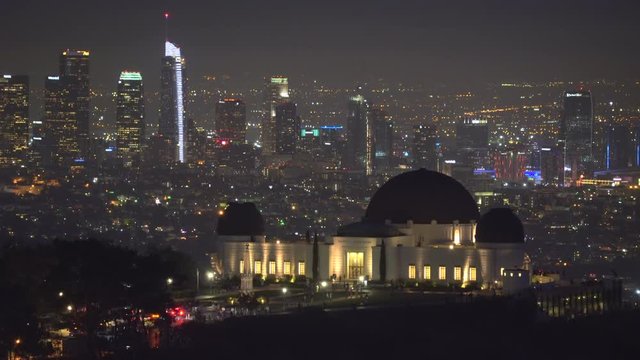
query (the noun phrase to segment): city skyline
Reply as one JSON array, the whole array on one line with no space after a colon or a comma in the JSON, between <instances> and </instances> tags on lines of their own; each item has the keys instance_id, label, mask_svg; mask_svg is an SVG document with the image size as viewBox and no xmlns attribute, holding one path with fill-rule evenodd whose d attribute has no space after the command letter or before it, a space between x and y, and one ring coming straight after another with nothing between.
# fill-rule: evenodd
<instances>
[{"instance_id":1,"label":"city skyline","mask_svg":"<svg viewBox=\"0 0 640 360\"><path fill-rule=\"evenodd\" d=\"M138 71L149 77L146 87L155 92L160 80L149 76L159 72L157 57L162 55L162 43L165 36L164 12L170 12L168 37L188 53L193 76L230 74L241 86L273 73L286 73L293 78L303 75L343 86L380 77L428 83L475 84L493 81L537 81L557 79L574 80L610 77L615 79L638 77L637 63L640 51L625 46L640 34L640 26L628 17L640 9L640 5L628 2L566 1L561 3L545 1L522 5L504 1L492 1L482 5L469 1L453 1L457 4L409 2L398 8L388 1L349 2L342 7L303 5L284 1L272 7L257 1L247 1L237 5L196 1L160 4L141 1L131 4L116 1L89 9L91 5L72 0L55 6L34 1L18 2L12 1L3 5L4 23L10 29L22 24L24 29L3 40L6 46L17 50L0 60L2 73L29 74L34 80L43 77L55 68L55 60L48 57L65 48L85 48L92 51L93 85L109 86L123 68ZM55 30L47 33L46 41L22 21L28 13L32 21ZM261 27L278 29L272 37L261 31ZM121 27L109 25L115 22L129 24ZM21 54L21 61L16 61L15 54ZM537 65L533 68L526 64L530 61ZM556 28L564 30L554 34Z\"/></svg>"}]
</instances>

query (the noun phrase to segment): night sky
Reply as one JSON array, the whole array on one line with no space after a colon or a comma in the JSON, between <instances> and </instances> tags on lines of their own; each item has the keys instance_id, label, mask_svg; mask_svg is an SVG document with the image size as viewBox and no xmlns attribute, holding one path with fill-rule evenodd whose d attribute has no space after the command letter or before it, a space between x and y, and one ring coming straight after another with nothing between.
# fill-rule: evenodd
<instances>
[{"instance_id":1,"label":"night sky","mask_svg":"<svg viewBox=\"0 0 640 360\"><path fill-rule=\"evenodd\" d=\"M262 77L271 73L282 73L294 78L302 74L323 80L332 85L347 85L380 77L392 80L465 84L527 80L587 80L605 77L616 79L637 79L640 72L640 1L585 0L577 1L549 0L382 1L370 0L315 1L301 0L233 0L227 1L197 0L0 0L0 36L3 46L0 62L0 73L31 74L33 86L39 87L43 76L56 72L59 50L68 47L92 50L92 81L103 86L114 86L119 70L141 70L148 88L157 89L164 36L163 14L166 8L171 14L169 38L183 48L192 78L208 74L229 74L239 82L248 81L258 84Z\"/></svg>"}]
</instances>

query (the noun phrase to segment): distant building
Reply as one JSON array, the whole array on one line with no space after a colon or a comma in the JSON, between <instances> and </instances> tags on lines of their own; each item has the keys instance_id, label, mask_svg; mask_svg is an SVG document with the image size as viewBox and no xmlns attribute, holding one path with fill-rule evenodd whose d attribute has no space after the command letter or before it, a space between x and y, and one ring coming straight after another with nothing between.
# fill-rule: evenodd
<instances>
[{"instance_id":1,"label":"distant building","mask_svg":"<svg viewBox=\"0 0 640 360\"><path fill-rule=\"evenodd\" d=\"M635 166L636 156L636 151L633 140L633 133L631 128L626 125L621 125L611 125L606 128L605 139L605 157L605 169L609 170L614 169L623 169L629 167Z\"/></svg>"},{"instance_id":2,"label":"distant building","mask_svg":"<svg viewBox=\"0 0 640 360\"><path fill-rule=\"evenodd\" d=\"M245 103L240 99L232 98L228 98L217 102L216 105L215 122L214 127L218 139L222 140L226 140L232 143L241 144L245 142L247 128L246 119L246 108Z\"/></svg>"},{"instance_id":3,"label":"distant building","mask_svg":"<svg viewBox=\"0 0 640 360\"><path fill-rule=\"evenodd\" d=\"M289 93L288 78L283 76L272 76L267 81L264 96L264 115L261 126L262 130L261 137L262 155L273 155L276 151L276 138L277 134L276 117L276 107L289 100Z\"/></svg>"},{"instance_id":4,"label":"distant building","mask_svg":"<svg viewBox=\"0 0 640 360\"><path fill-rule=\"evenodd\" d=\"M48 166L60 167L58 166L66 167L72 165L79 157L79 150L77 120L72 103L67 102L69 90L62 77L56 76L50 76L45 80L44 131L44 148L43 155L47 158L43 160Z\"/></svg>"},{"instance_id":5,"label":"distant building","mask_svg":"<svg viewBox=\"0 0 640 360\"><path fill-rule=\"evenodd\" d=\"M360 172L369 175L373 175L375 150L374 127L370 117L369 110L370 106L366 99L361 95L355 95L350 98L348 104L347 131L347 142L345 150L345 166L349 171Z\"/></svg>"},{"instance_id":6,"label":"distant building","mask_svg":"<svg viewBox=\"0 0 640 360\"><path fill-rule=\"evenodd\" d=\"M423 124L414 126L413 141L413 168L416 169L424 168L430 170L437 171L441 171L439 164L438 151L438 140L435 125L421 125Z\"/></svg>"},{"instance_id":7,"label":"distant building","mask_svg":"<svg viewBox=\"0 0 640 360\"><path fill-rule=\"evenodd\" d=\"M590 178L593 172L593 103L590 91L566 91L563 95L563 108L560 125L559 144L563 150L564 158L564 184L569 185L573 184L582 176Z\"/></svg>"},{"instance_id":8,"label":"distant building","mask_svg":"<svg viewBox=\"0 0 640 360\"><path fill-rule=\"evenodd\" d=\"M542 181L540 182L544 185L559 186L564 186L564 173L563 169L564 165L564 158L562 149L556 146L550 146L548 147L542 146L539 153L540 161L539 159Z\"/></svg>"},{"instance_id":9,"label":"distant building","mask_svg":"<svg viewBox=\"0 0 640 360\"><path fill-rule=\"evenodd\" d=\"M185 116L185 93L184 88L185 84L184 69L184 59L181 54L181 49L171 42L165 41L165 55L162 59L161 86L160 90L161 102L159 125L159 133L170 142L175 151L174 162L185 163L187 160L187 122Z\"/></svg>"},{"instance_id":10,"label":"distant building","mask_svg":"<svg viewBox=\"0 0 640 360\"><path fill-rule=\"evenodd\" d=\"M456 129L456 137L455 142L457 153L457 159L458 164L462 164L474 168L488 168L491 164L491 160L489 154L489 131L487 121L483 119L464 119L458 122Z\"/></svg>"},{"instance_id":11,"label":"distant building","mask_svg":"<svg viewBox=\"0 0 640 360\"><path fill-rule=\"evenodd\" d=\"M381 173L388 172L393 166L393 139L394 125L392 120L386 111L376 108L372 108L369 115L374 128L374 147L375 151L374 166L376 172Z\"/></svg>"},{"instance_id":12,"label":"distant building","mask_svg":"<svg viewBox=\"0 0 640 360\"><path fill-rule=\"evenodd\" d=\"M291 155L295 153L297 140L300 133L301 124L299 116L297 114L297 107L295 103L286 101L276 106L276 153L279 155Z\"/></svg>"},{"instance_id":13,"label":"distant building","mask_svg":"<svg viewBox=\"0 0 640 360\"><path fill-rule=\"evenodd\" d=\"M60 78L66 89L65 100L71 110L68 114L74 118L75 122L76 139L79 159L85 160L90 158L89 149L89 144L91 137L91 116L90 93L90 65L89 60L90 52L83 50L74 50L68 49L63 51L60 57Z\"/></svg>"},{"instance_id":14,"label":"distant building","mask_svg":"<svg viewBox=\"0 0 640 360\"><path fill-rule=\"evenodd\" d=\"M500 181L517 182L522 182L525 178L525 172L527 165L529 162L529 154L524 147L518 147L514 148L509 148L493 152L493 158L494 162L493 167L495 171L495 178Z\"/></svg>"},{"instance_id":15,"label":"distant building","mask_svg":"<svg viewBox=\"0 0 640 360\"><path fill-rule=\"evenodd\" d=\"M15 166L25 161L29 144L29 78L26 76L14 75L5 75L0 78L0 167Z\"/></svg>"},{"instance_id":16,"label":"distant building","mask_svg":"<svg viewBox=\"0 0 640 360\"><path fill-rule=\"evenodd\" d=\"M123 71L120 75L117 88L116 103L116 126L117 130L116 145L117 156L122 160L125 166L130 167L138 167L141 161L142 151L145 135L145 121L144 96L142 76L139 72L133 72Z\"/></svg>"}]
</instances>

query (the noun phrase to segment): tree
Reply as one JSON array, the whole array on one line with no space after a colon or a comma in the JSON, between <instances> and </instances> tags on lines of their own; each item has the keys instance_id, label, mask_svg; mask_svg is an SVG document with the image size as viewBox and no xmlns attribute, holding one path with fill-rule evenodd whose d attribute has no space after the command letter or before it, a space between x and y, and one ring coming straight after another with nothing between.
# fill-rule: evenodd
<instances>
[{"instance_id":1,"label":"tree","mask_svg":"<svg viewBox=\"0 0 640 360\"><path fill-rule=\"evenodd\" d=\"M385 244L384 239L381 241L380 258L379 270L380 272L380 280L383 282L387 281L386 280L386 248Z\"/></svg>"},{"instance_id":2,"label":"tree","mask_svg":"<svg viewBox=\"0 0 640 360\"><path fill-rule=\"evenodd\" d=\"M313 249L312 262L312 274L314 282L319 280L319 268L318 270L319 263L318 265L319 260L318 237L317 233L318 232L314 233Z\"/></svg>"}]
</instances>

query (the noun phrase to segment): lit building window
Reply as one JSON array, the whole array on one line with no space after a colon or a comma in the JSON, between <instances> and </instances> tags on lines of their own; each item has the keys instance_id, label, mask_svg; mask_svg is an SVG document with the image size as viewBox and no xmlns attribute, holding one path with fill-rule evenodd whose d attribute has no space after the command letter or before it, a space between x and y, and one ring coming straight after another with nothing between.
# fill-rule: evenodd
<instances>
[{"instance_id":1,"label":"lit building window","mask_svg":"<svg viewBox=\"0 0 640 360\"><path fill-rule=\"evenodd\" d=\"M472 281L477 281L477 271L476 267L470 267L469 272L469 280Z\"/></svg>"},{"instance_id":2,"label":"lit building window","mask_svg":"<svg viewBox=\"0 0 640 360\"><path fill-rule=\"evenodd\" d=\"M454 281L461 281L462 279L462 268L459 266L455 266L454 269Z\"/></svg>"},{"instance_id":3,"label":"lit building window","mask_svg":"<svg viewBox=\"0 0 640 360\"><path fill-rule=\"evenodd\" d=\"M459 245L460 245L460 231L457 227L454 231L454 244Z\"/></svg>"},{"instance_id":4,"label":"lit building window","mask_svg":"<svg viewBox=\"0 0 640 360\"><path fill-rule=\"evenodd\" d=\"M262 274L262 264L260 260L256 260L255 262L254 260L254 273L259 275Z\"/></svg>"},{"instance_id":5,"label":"lit building window","mask_svg":"<svg viewBox=\"0 0 640 360\"><path fill-rule=\"evenodd\" d=\"M408 278L411 279L415 279L416 277L416 266L414 264L410 264L408 270Z\"/></svg>"},{"instance_id":6,"label":"lit building window","mask_svg":"<svg viewBox=\"0 0 640 360\"><path fill-rule=\"evenodd\" d=\"M501 267L500 270L500 275L503 276L504 276L504 269L505 271L504 267Z\"/></svg>"},{"instance_id":7,"label":"lit building window","mask_svg":"<svg viewBox=\"0 0 640 360\"><path fill-rule=\"evenodd\" d=\"M291 263L289 261L285 261L283 265L283 274L286 275L291 275Z\"/></svg>"},{"instance_id":8,"label":"lit building window","mask_svg":"<svg viewBox=\"0 0 640 360\"><path fill-rule=\"evenodd\" d=\"M271 275L275 275L276 273L276 262L272 260L273 261L269 261L268 266L268 274Z\"/></svg>"},{"instance_id":9,"label":"lit building window","mask_svg":"<svg viewBox=\"0 0 640 360\"><path fill-rule=\"evenodd\" d=\"M240 260L239 271L240 273L244 273L245 272L244 265L244 260Z\"/></svg>"},{"instance_id":10,"label":"lit building window","mask_svg":"<svg viewBox=\"0 0 640 360\"><path fill-rule=\"evenodd\" d=\"M301 276L305 276L306 272L305 267L305 262L303 261L299 261L298 264L298 275Z\"/></svg>"},{"instance_id":11,"label":"lit building window","mask_svg":"<svg viewBox=\"0 0 640 360\"><path fill-rule=\"evenodd\" d=\"M358 279L359 277L364 275L364 252L347 252L347 277L350 279Z\"/></svg>"},{"instance_id":12,"label":"lit building window","mask_svg":"<svg viewBox=\"0 0 640 360\"><path fill-rule=\"evenodd\" d=\"M446 280L446 267L444 266L439 266L438 279L441 280Z\"/></svg>"},{"instance_id":13,"label":"lit building window","mask_svg":"<svg viewBox=\"0 0 640 360\"><path fill-rule=\"evenodd\" d=\"M431 266L429 265L424 265L423 274L423 278L426 280L431 280Z\"/></svg>"}]
</instances>

